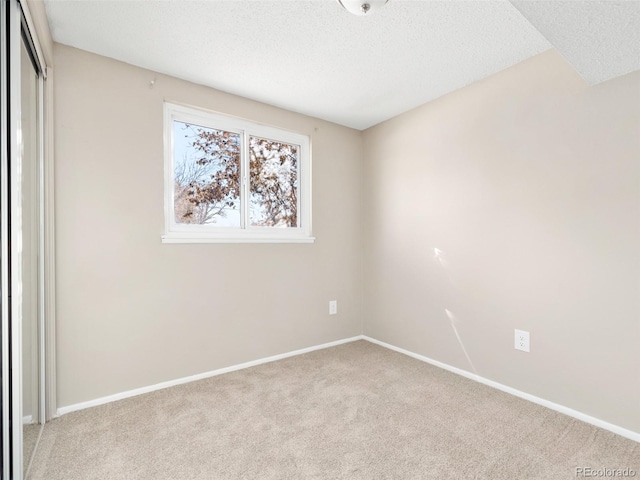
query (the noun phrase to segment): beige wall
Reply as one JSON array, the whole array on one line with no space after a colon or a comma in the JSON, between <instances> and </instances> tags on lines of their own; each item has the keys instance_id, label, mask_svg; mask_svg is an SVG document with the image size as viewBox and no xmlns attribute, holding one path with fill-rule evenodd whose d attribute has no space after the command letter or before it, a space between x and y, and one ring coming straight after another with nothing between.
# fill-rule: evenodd
<instances>
[{"instance_id":1,"label":"beige wall","mask_svg":"<svg viewBox=\"0 0 640 480\"><path fill-rule=\"evenodd\" d=\"M361 133L56 44L56 186L58 407L363 333L635 431L640 431L639 328L640 158L640 73L633 74L590 88L553 50ZM313 217L316 244L232 245L162 245L163 222L162 99L205 107L312 135L313 148ZM531 331L532 352L528 354L513 350L513 328ZM339 316L327 316L327 300L339 299Z\"/></svg>"},{"instance_id":2,"label":"beige wall","mask_svg":"<svg viewBox=\"0 0 640 480\"><path fill-rule=\"evenodd\" d=\"M79 50L55 44L55 61L57 318L58 408L99 397L361 334L361 216L362 140L359 132L162 75ZM164 99L219 111L311 135L313 148L313 232L317 239L315 244L228 244L170 245L160 243L163 230L163 103ZM328 316L328 300L339 301L339 315Z\"/></svg>"},{"instance_id":3,"label":"beige wall","mask_svg":"<svg viewBox=\"0 0 640 480\"><path fill-rule=\"evenodd\" d=\"M365 334L635 431L640 431L640 285L638 273L640 269L640 72L589 88L555 51L549 51L475 84L365 131L365 215L364 222ZM531 331L531 353L527 354L513 349L514 328ZM442 250L441 260L435 257L435 248Z\"/></svg>"}]
</instances>

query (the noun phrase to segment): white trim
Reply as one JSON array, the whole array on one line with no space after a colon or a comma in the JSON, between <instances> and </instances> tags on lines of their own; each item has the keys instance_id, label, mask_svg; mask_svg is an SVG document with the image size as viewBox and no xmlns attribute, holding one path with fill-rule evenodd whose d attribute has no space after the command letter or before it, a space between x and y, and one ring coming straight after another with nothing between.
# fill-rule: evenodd
<instances>
[{"instance_id":1,"label":"white trim","mask_svg":"<svg viewBox=\"0 0 640 480\"><path fill-rule=\"evenodd\" d=\"M15 42L8 46L11 50L9 59L10 123L10 138L8 142L11 149L11 158L9 158L10 172L10 250L9 255L11 267L10 277L12 297L10 301L11 354L12 395L11 402L13 427L11 445L13 454L11 471L14 478L23 478L23 432L21 427L23 407L22 331L23 313L22 253L23 249L22 226L22 187L23 181L22 158L22 143L20 123L22 117L21 102L21 48L23 41L21 36L22 18L20 6L17 1L9 1L10 18L8 19L10 40Z\"/></svg>"},{"instance_id":2,"label":"white trim","mask_svg":"<svg viewBox=\"0 0 640 480\"><path fill-rule=\"evenodd\" d=\"M250 225L249 207L245 207L250 198L250 166L249 157L250 157L248 145L249 145L249 136L245 130L241 130L240 158L241 165L239 175L240 173L240 204L241 208L240 217L240 228L243 233L247 231ZM172 223L174 227L178 225ZM243 237L242 233L239 237Z\"/></svg>"},{"instance_id":3,"label":"white trim","mask_svg":"<svg viewBox=\"0 0 640 480\"><path fill-rule=\"evenodd\" d=\"M45 111L44 96L45 76L41 72L38 76L38 155L36 168L37 172L37 194L38 204L37 208L38 234L38 241L37 276L38 280L37 297L37 320L36 337L37 353L36 357L37 367L36 371L37 387L35 392L37 417L38 423L45 423L46 413L46 360L45 356L46 348L45 327L46 323L45 310L45 217L44 163L45 153L45 131L44 127Z\"/></svg>"},{"instance_id":4,"label":"white trim","mask_svg":"<svg viewBox=\"0 0 640 480\"><path fill-rule=\"evenodd\" d=\"M33 424L33 417L32 415L22 416L22 421L23 425Z\"/></svg>"},{"instance_id":5,"label":"white trim","mask_svg":"<svg viewBox=\"0 0 640 480\"><path fill-rule=\"evenodd\" d=\"M310 136L240 118L165 101L163 108L164 172L164 205L165 227L161 243L313 243L315 239L311 233L311 140ZM174 136L173 127L174 121L224 130L240 136L241 161L240 176L240 226L192 225L179 224L175 222L174 208ZM249 224L249 192L250 188L248 144L249 136L276 140L299 146L297 192L298 226L289 228L265 227L254 227Z\"/></svg>"},{"instance_id":6,"label":"white trim","mask_svg":"<svg viewBox=\"0 0 640 480\"><path fill-rule=\"evenodd\" d=\"M315 243L315 237L303 236L284 236L262 235L230 236L214 236L210 234L208 236L200 235L187 236L183 233L169 233L162 236L162 243L167 244L190 243Z\"/></svg>"},{"instance_id":7,"label":"white trim","mask_svg":"<svg viewBox=\"0 0 640 480\"><path fill-rule=\"evenodd\" d=\"M8 41L9 33L4 30L9 14L9 3L0 2L0 23L3 27L0 33L0 342L0 365L2 386L1 391L1 402L2 406L0 410L2 431L2 454L0 460L0 477L7 480L10 475L11 456L10 451L11 438L10 431L11 420L9 407L11 403L10 390L10 337L8 333L10 324L9 311L9 295L8 291L10 286L8 262L9 256L9 242L8 238L9 226L9 185L8 181L9 163L9 151L8 144L11 137L7 133L9 129L8 116L9 111L7 93L10 80L9 75Z\"/></svg>"},{"instance_id":8,"label":"white trim","mask_svg":"<svg viewBox=\"0 0 640 480\"><path fill-rule=\"evenodd\" d=\"M362 335L352 337L276 355L223 368L203 373L177 379L131 390L63 407L58 408L57 413L57 417L71 412L93 407L155 391L224 374L280 360L291 357L364 339Z\"/></svg>"},{"instance_id":9,"label":"white trim","mask_svg":"<svg viewBox=\"0 0 640 480\"><path fill-rule=\"evenodd\" d=\"M56 415L56 356L55 352L56 342L55 309L55 214L54 175L54 114L53 110L54 94L54 77L52 68L48 67L49 74L45 82L45 103L43 107L46 118L44 125L44 171L43 175L44 187L44 290L44 317L45 327L42 334L45 340L44 352L40 352L45 358L45 384L44 388L45 398L45 415L41 422L49 421Z\"/></svg>"},{"instance_id":10,"label":"white trim","mask_svg":"<svg viewBox=\"0 0 640 480\"><path fill-rule=\"evenodd\" d=\"M609 431L634 441L640 442L640 433L629 430L583 413L570 408L513 388L483 377L424 356L363 335L362 339L391 350L398 352L416 359L478 382L504 392L526 400L577 419L584 422Z\"/></svg>"},{"instance_id":11,"label":"white trim","mask_svg":"<svg viewBox=\"0 0 640 480\"><path fill-rule=\"evenodd\" d=\"M640 433L635 432L588 415L575 410L485 378L462 369L457 368L422 355L389 344L364 335L357 336L289 352L203 373L181 378L104 397L63 407L58 408L57 416L92 407L97 406L151 392L236 371L287 358L360 340L364 340L377 345L403 354L504 392L561 413L635 441L640 442Z\"/></svg>"}]
</instances>

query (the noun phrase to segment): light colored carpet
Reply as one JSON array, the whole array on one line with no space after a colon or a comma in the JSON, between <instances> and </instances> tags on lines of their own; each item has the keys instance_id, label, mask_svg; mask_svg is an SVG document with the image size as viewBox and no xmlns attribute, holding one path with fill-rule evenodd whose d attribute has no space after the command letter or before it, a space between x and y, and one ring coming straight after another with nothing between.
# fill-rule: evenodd
<instances>
[{"instance_id":1,"label":"light colored carpet","mask_svg":"<svg viewBox=\"0 0 640 480\"><path fill-rule=\"evenodd\" d=\"M359 341L66 415L46 425L31 470L30 480L122 480L364 479L576 479L575 466L597 468L633 468L640 478L640 444L365 341Z\"/></svg>"},{"instance_id":2,"label":"light colored carpet","mask_svg":"<svg viewBox=\"0 0 640 480\"><path fill-rule=\"evenodd\" d=\"M24 471L28 468L32 455L36 447L37 440L41 429L42 425L38 424L27 424L23 426L23 459Z\"/></svg>"}]
</instances>

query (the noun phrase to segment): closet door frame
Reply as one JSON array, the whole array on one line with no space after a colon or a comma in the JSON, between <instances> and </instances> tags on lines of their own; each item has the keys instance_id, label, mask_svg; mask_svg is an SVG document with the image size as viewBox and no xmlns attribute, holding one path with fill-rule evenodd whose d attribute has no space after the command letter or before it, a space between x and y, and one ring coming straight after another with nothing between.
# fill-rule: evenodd
<instances>
[{"instance_id":1,"label":"closet door frame","mask_svg":"<svg viewBox=\"0 0 640 480\"><path fill-rule=\"evenodd\" d=\"M37 361L38 365L38 423L43 423L56 416L55 387L55 267L53 184L53 89L51 71L47 66L27 0L0 0L0 21L3 27L0 37L0 346L2 414L0 418L1 432L0 440L1 460L0 475L3 480L22 480L24 471L23 457L22 392L22 319L21 225L22 205L20 133L20 80L20 48L23 41L33 58L38 78L38 131L39 143L37 155L38 187L38 321Z\"/></svg>"}]
</instances>

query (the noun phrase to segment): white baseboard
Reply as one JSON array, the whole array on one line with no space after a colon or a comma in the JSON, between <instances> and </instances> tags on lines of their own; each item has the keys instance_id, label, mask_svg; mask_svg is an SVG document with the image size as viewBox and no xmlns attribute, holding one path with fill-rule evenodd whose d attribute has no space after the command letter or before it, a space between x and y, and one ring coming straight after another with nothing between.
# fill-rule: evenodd
<instances>
[{"instance_id":1,"label":"white baseboard","mask_svg":"<svg viewBox=\"0 0 640 480\"><path fill-rule=\"evenodd\" d=\"M614 433L634 441L640 442L640 433L632 431L588 415L567 407L521 391L516 389L485 378L478 375L449 365L398 347L386 343L367 336L363 334L362 339L386 348L406 355L435 366L494 388L553 410Z\"/></svg>"},{"instance_id":2,"label":"white baseboard","mask_svg":"<svg viewBox=\"0 0 640 480\"><path fill-rule=\"evenodd\" d=\"M26 415L28 416L23 416L22 421L23 425L31 424L33 423L33 419L32 415Z\"/></svg>"},{"instance_id":3,"label":"white baseboard","mask_svg":"<svg viewBox=\"0 0 640 480\"><path fill-rule=\"evenodd\" d=\"M476 374L449 365L427 357L392 345L364 335L359 335L353 337L289 352L199 374L194 375L131 390L59 408L57 412L57 416L84 409L179 385L283 359L359 340L365 340L388 349L401 353L416 359L497 389L515 396L524 399L614 433L640 443L640 433L635 432L588 415L578 411L485 378ZM23 423L31 423L31 416L23 417Z\"/></svg>"},{"instance_id":4,"label":"white baseboard","mask_svg":"<svg viewBox=\"0 0 640 480\"><path fill-rule=\"evenodd\" d=\"M235 371L311 352L363 339L362 335L352 337L327 343L281 354L256 360L203 373L164 382L119 393L84 402L58 408L56 416L60 416L71 412L88 408L159 390Z\"/></svg>"}]
</instances>

